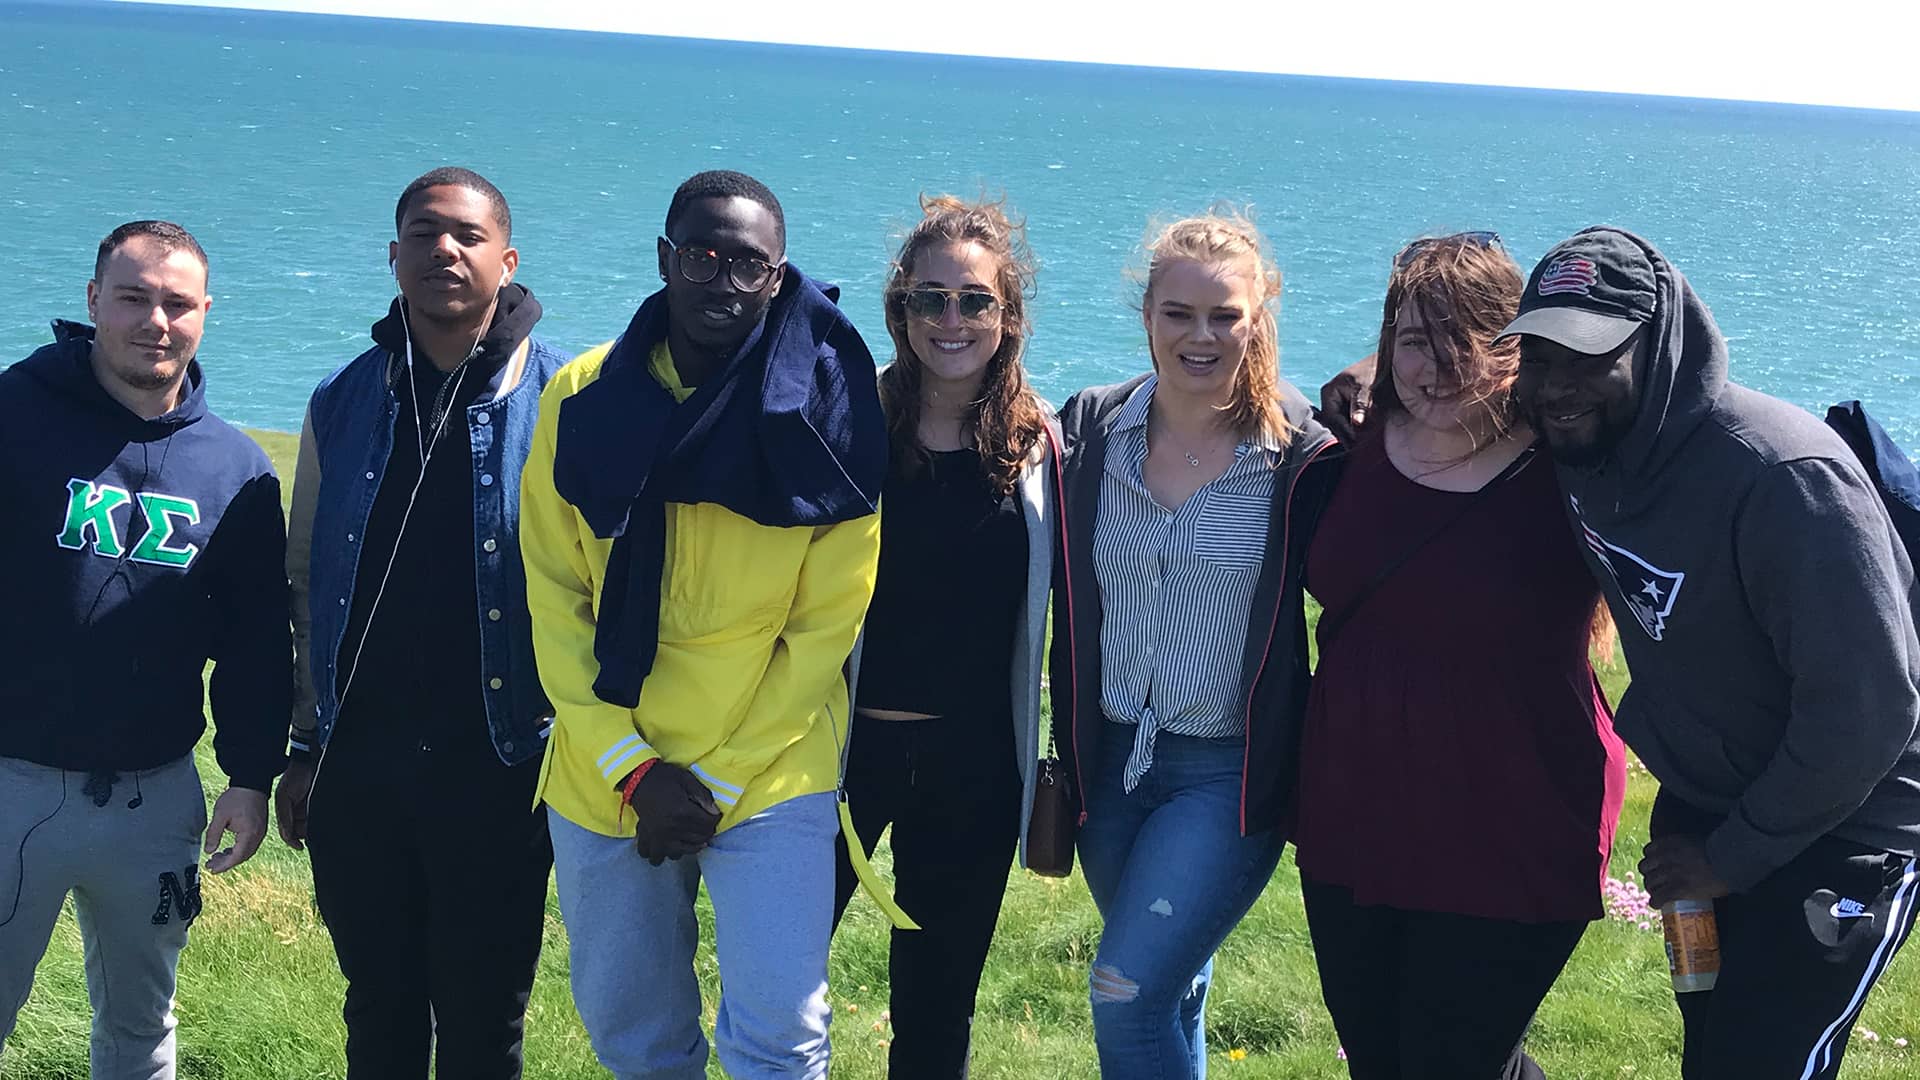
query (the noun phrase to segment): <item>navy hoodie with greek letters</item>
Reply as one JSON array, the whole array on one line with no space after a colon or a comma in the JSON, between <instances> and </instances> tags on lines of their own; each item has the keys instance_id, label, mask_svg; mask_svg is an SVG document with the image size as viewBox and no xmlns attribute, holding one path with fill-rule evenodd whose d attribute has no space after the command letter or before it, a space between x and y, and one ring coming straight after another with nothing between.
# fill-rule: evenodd
<instances>
[{"instance_id":1,"label":"navy hoodie with greek letters","mask_svg":"<svg viewBox=\"0 0 1920 1080\"><path fill-rule=\"evenodd\" d=\"M142 419L108 395L90 370L92 328L59 321L54 342L0 373L0 490L10 511L0 529L0 566L5 568L7 615L0 628L0 755L70 770L131 772L156 767L188 754L205 730L203 675L210 660L216 758L235 786L266 791L285 765L285 719L292 705L292 659L284 528L277 476L254 440L207 412L201 368L193 362L179 406L158 418Z\"/></svg>"}]
</instances>

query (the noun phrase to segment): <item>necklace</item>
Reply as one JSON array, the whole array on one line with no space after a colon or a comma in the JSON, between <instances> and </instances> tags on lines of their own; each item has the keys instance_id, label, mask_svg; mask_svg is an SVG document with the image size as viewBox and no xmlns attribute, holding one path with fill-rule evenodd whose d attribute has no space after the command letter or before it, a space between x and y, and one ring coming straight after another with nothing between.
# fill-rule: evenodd
<instances>
[{"instance_id":1,"label":"necklace","mask_svg":"<svg viewBox=\"0 0 1920 1080\"><path fill-rule=\"evenodd\" d=\"M1413 470L1410 476L1417 479L1442 474L1465 466L1498 443L1504 436L1498 433L1484 444L1472 430L1465 430L1468 442L1464 452L1450 456L1433 456L1432 451L1439 450L1437 435L1422 439L1411 423L1396 416L1387 429L1387 446L1390 457L1404 457L1406 465Z\"/></svg>"},{"instance_id":2,"label":"necklace","mask_svg":"<svg viewBox=\"0 0 1920 1080\"><path fill-rule=\"evenodd\" d=\"M418 407L419 386L414 365L414 353L404 299L400 300L402 324L405 335L405 357L421 468L420 477L424 480L428 459L444 431L453 401L470 363L479 352L482 341L496 314L499 300L497 292L466 355L442 383L430 407L432 434L427 435L427 425L423 425Z\"/></svg>"},{"instance_id":3,"label":"necklace","mask_svg":"<svg viewBox=\"0 0 1920 1080\"><path fill-rule=\"evenodd\" d=\"M1158 434L1158 439L1179 453L1191 468L1199 468L1202 463L1201 458L1185 448L1177 445L1163 424ZM1149 448L1151 452L1153 440L1150 436ZM1150 427L1149 434L1153 435Z\"/></svg>"},{"instance_id":4,"label":"necklace","mask_svg":"<svg viewBox=\"0 0 1920 1080\"><path fill-rule=\"evenodd\" d=\"M416 414L416 437L423 471L431 450L438 442L451 409L453 394L457 392L468 366L468 359L463 359L453 372L444 378L432 401L423 426L417 410L419 386L414 369L409 365L409 380L412 385Z\"/></svg>"}]
</instances>

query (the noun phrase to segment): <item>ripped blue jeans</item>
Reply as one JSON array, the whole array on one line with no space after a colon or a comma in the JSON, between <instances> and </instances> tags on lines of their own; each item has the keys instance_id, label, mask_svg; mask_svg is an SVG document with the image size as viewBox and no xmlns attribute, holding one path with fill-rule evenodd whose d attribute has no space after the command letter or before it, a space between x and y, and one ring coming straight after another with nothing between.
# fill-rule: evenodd
<instances>
[{"instance_id":1,"label":"ripped blue jeans","mask_svg":"<svg viewBox=\"0 0 1920 1080\"><path fill-rule=\"evenodd\" d=\"M1204 1001L1212 975L1212 954L1260 895L1278 863L1286 839L1274 830L1242 838L1239 823L1244 744L1242 738L1206 739L1158 733L1152 767L1131 794L1122 792L1121 777L1134 732L1130 726L1109 724L1087 778L1087 819L1076 842L1084 874L1105 923L1090 981L1093 1020L1102 1080L1198 1080L1205 1076Z\"/></svg>"}]
</instances>

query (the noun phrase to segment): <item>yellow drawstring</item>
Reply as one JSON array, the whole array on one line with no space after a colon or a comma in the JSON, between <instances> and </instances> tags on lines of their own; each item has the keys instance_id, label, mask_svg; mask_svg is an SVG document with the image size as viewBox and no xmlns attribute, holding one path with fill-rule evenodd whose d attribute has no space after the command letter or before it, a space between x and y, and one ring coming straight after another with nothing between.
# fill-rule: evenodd
<instances>
[{"instance_id":1,"label":"yellow drawstring","mask_svg":"<svg viewBox=\"0 0 1920 1080\"><path fill-rule=\"evenodd\" d=\"M909 930L922 929L899 905L873 869L866 856L852 818L844 785L846 756L840 728L828 707L829 722L834 734L840 762L835 792L838 813L852 869L858 881L888 917L895 928Z\"/></svg>"}]
</instances>

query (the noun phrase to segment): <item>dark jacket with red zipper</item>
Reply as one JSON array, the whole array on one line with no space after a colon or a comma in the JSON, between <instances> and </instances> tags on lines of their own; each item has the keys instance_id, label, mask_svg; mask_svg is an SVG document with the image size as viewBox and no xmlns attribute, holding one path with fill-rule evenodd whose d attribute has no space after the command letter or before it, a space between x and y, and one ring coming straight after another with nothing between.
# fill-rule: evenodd
<instances>
[{"instance_id":1,"label":"dark jacket with red zipper","mask_svg":"<svg viewBox=\"0 0 1920 1080\"><path fill-rule=\"evenodd\" d=\"M1282 382L1279 402L1293 433L1277 472L1264 557L1253 598L1240 679L1246 715L1240 822L1242 835L1286 825L1296 780L1297 749L1308 696L1309 660L1302 577L1308 542L1338 478L1341 455L1336 441L1298 391ZM1061 410L1063 487L1062 541L1067 551L1054 560L1054 615L1049 687L1059 754L1070 777L1074 812L1084 820L1085 775L1080 763L1097 759L1098 741L1110 726L1101 710L1101 594L1093 563L1093 539L1109 435L1124 404L1146 375L1120 384L1086 389L1070 398Z\"/></svg>"}]
</instances>

